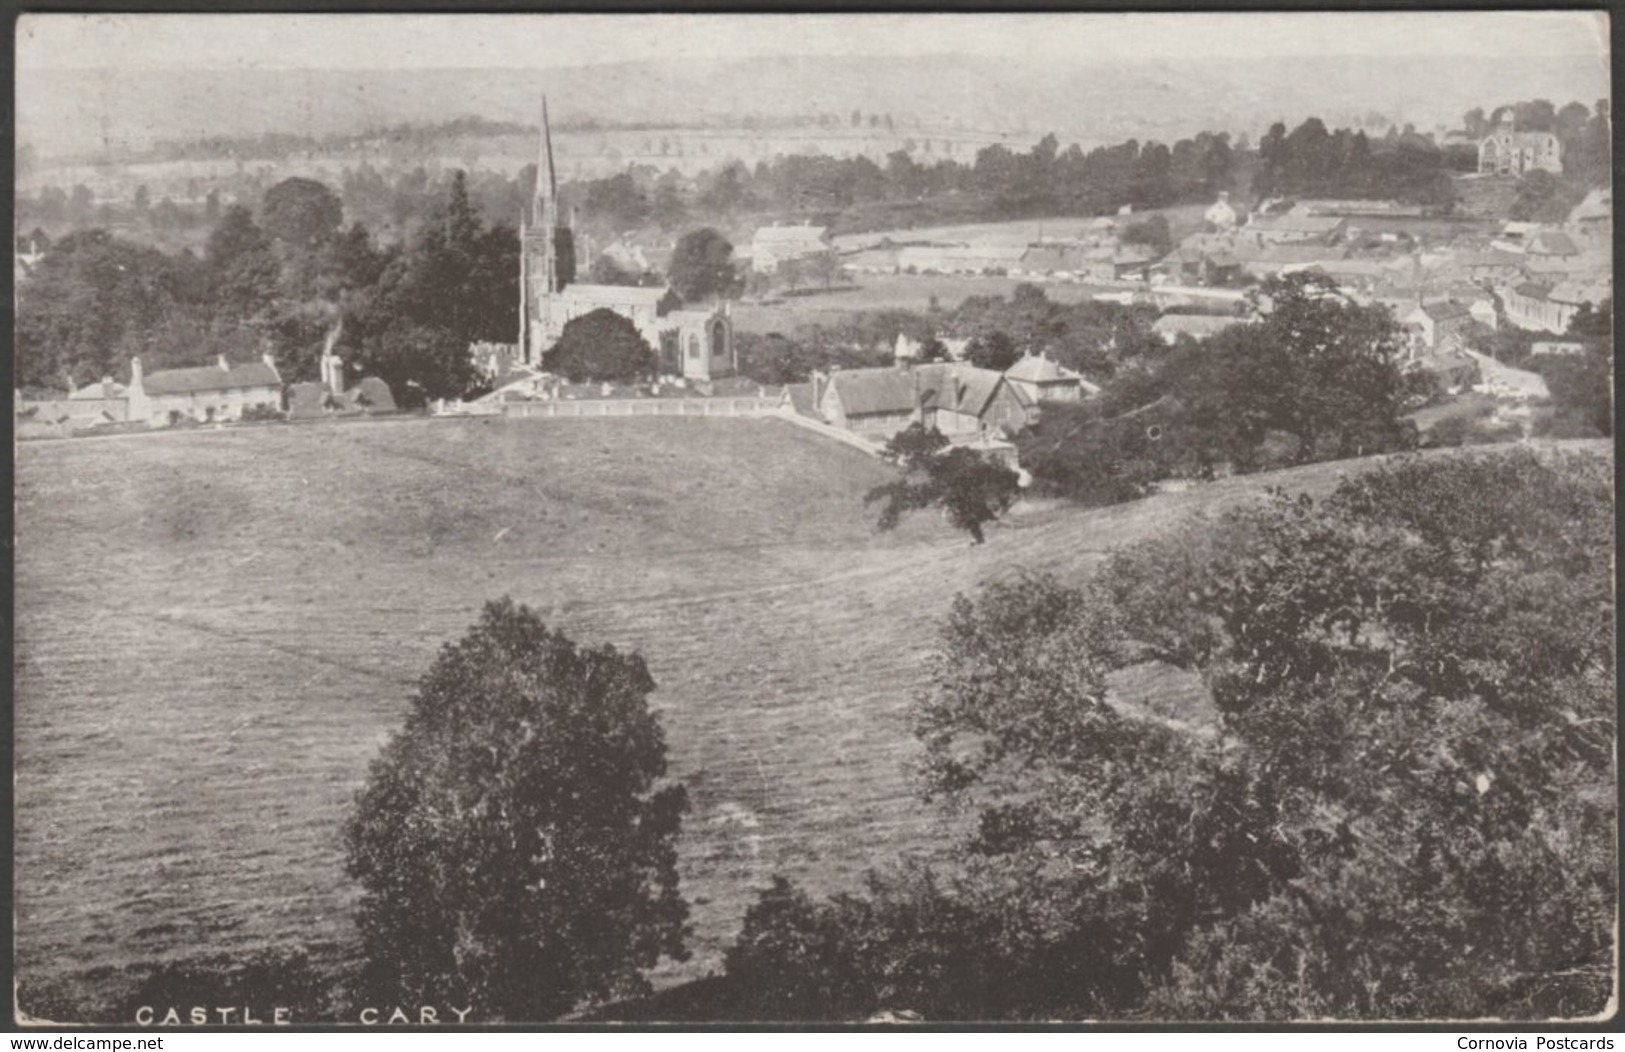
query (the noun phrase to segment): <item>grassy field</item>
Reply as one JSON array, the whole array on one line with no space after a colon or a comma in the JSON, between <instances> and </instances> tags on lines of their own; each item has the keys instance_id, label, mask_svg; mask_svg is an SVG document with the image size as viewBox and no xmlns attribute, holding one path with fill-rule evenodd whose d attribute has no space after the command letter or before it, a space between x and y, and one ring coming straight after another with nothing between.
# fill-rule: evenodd
<instances>
[{"instance_id":1,"label":"grassy field","mask_svg":"<svg viewBox=\"0 0 1625 1052\"><path fill-rule=\"evenodd\" d=\"M212 953L311 947L319 961L348 952L355 890L343 872L339 828L372 757L403 717L411 687L442 643L463 634L484 600L509 593L579 640L637 648L649 659L676 776L691 792L681 852L684 892L693 905L693 960L657 975L668 983L714 970L757 889L781 872L822 893L853 887L868 866L941 846L952 830L913 797L905 768L915 750L905 719L936 624L954 594L1024 567L1085 574L1107 551L1187 512L1254 496L1265 483L1324 492L1348 467L1332 464L1260 480L1235 480L1096 512L1023 504L976 549L932 516L918 516L893 535L875 535L860 498L887 470L861 454L772 420L412 421L262 429L24 444L17 460L16 964L24 983L64 984L97 1003L154 963ZM1191 683L1141 671L1123 681L1156 713L1189 712Z\"/></svg>"},{"instance_id":2,"label":"grassy field","mask_svg":"<svg viewBox=\"0 0 1625 1052\"><path fill-rule=\"evenodd\" d=\"M1028 245L1040 239L1066 239L1084 236L1090 217L1064 216L1039 219L1023 219L994 222L959 224L865 232L837 236L835 241L838 248L847 251L874 246L888 239L895 243L943 243L962 242L986 245ZM1178 240L1202 227L1204 213L1209 204L1190 204L1148 210L1117 218L1120 226L1143 221L1154 215L1162 215L1168 220L1173 238Z\"/></svg>"},{"instance_id":3,"label":"grassy field","mask_svg":"<svg viewBox=\"0 0 1625 1052\"><path fill-rule=\"evenodd\" d=\"M1023 278L938 275L866 274L853 276L852 283L825 291L821 289L802 290L769 304L735 303L732 315L735 326L742 331L791 333L799 323L831 324L860 312L894 308L925 312L934 298L941 307L951 309L970 296L1008 296L1016 287L1031 280ZM1075 284L1045 283L1040 285L1049 299L1062 303L1081 303L1106 286Z\"/></svg>"}]
</instances>

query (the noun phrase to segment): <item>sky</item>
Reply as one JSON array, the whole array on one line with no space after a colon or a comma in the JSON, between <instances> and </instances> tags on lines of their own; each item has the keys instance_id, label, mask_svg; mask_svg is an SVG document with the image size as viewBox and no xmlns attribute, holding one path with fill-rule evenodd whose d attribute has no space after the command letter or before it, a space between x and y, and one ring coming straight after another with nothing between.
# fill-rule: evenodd
<instances>
[{"instance_id":1,"label":"sky","mask_svg":"<svg viewBox=\"0 0 1625 1052\"><path fill-rule=\"evenodd\" d=\"M879 54L884 55L963 54L1051 59L1112 55L1239 57L1338 55L1607 55L1608 30L1605 12L1453 12L1118 14L1103 13L846 15L171 15L24 15L17 27L18 70L119 68L128 70L281 69L545 68L661 58Z\"/></svg>"}]
</instances>

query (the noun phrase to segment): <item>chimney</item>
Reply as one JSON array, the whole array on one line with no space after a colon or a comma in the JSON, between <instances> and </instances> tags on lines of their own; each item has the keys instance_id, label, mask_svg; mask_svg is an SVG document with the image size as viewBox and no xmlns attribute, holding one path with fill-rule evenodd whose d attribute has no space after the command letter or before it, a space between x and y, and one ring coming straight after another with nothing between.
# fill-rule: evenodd
<instances>
[{"instance_id":1,"label":"chimney","mask_svg":"<svg viewBox=\"0 0 1625 1052\"><path fill-rule=\"evenodd\" d=\"M219 368L223 371L229 371L230 367L224 354L222 354L217 356L217 363Z\"/></svg>"},{"instance_id":2,"label":"chimney","mask_svg":"<svg viewBox=\"0 0 1625 1052\"><path fill-rule=\"evenodd\" d=\"M262 362L281 378L277 369L274 358L271 353L267 352L262 354Z\"/></svg>"},{"instance_id":3,"label":"chimney","mask_svg":"<svg viewBox=\"0 0 1625 1052\"><path fill-rule=\"evenodd\" d=\"M132 357L130 361L131 377L131 388L142 388L142 366L139 357Z\"/></svg>"}]
</instances>

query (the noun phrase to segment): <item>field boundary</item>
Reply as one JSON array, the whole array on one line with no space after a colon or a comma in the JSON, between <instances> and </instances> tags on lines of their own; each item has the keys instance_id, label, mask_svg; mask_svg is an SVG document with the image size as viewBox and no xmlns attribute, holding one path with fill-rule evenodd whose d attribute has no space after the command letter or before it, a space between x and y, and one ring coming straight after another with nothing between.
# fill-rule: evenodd
<instances>
[{"instance_id":1,"label":"field boundary","mask_svg":"<svg viewBox=\"0 0 1625 1052\"><path fill-rule=\"evenodd\" d=\"M740 396L733 397L664 399L596 399L508 402L502 403L502 416L513 418L555 418L559 419L650 416L677 417L750 417L776 414L782 409L781 397Z\"/></svg>"}]
</instances>

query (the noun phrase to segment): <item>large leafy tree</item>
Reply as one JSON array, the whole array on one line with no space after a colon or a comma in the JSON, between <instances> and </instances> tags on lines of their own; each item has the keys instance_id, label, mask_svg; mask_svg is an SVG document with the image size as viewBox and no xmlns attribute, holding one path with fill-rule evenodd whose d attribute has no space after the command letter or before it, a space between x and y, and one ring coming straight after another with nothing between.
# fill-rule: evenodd
<instances>
[{"instance_id":1,"label":"large leafy tree","mask_svg":"<svg viewBox=\"0 0 1625 1052\"><path fill-rule=\"evenodd\" d=\"M692 303L712 298L737 295L743 284L732 262L733 245L714 228L707 227L685 233L678 241L668 267L668 278L672 287L685 302Z\"/></svg>"},{"instance_id":2,"label":"large leafy tree","mask_svg":"<svg viewBox=\"0 0 1625 1052\"><path fill-rule=\"evenodd\" d=\"M558 342L543 355L543 364L547 370L564 376L572 382L631 382L647 378L654 372L657 363L655 353L630 320L606 308L599 308L566 323Z\"/></svg>"},{"instance_id":3,"label":"large leafy tree","mask_svg":"<svg viewBox=\"0 0 1625 1052\"><path fill-rule=\"evenodd\" d=\"M1402 418L1418 387L1400 368L1400 332L1389 310L1380 306L1362 306L1346 300L1328 278L1311 272L1272 279L1252 295L1262 318L1257 324L1234 326L1209 340L1209 368L1189 374L1177 392L1191 404L1231 416L1238 441L1256 449L1270 431L1285 433L1297 440L1295 459L1305 462L1402 448L1414 442L1413 430Z\"/></svg>"},{"instance_id":4,"label":"large leafy tree","mask_svg":"<svg viewBox=\"0 0 1625 1052\"><path fill-rule=\"evenodd\" d=\"M882 456L902 469L902 477L870 490L864 502L881 504L879 526L883 531L895 528L907 512L938 506L955 527L970 534L975 545L985 542L983 527L1007 510L1019 495L1018 473L965 447L949 448L948 439L935 429L916 423L891 437Z\"/></svg>"},{"instance_id":5,"label":"large leafy tree","mask_svg":"<svg viewBox=\"0 0 1625 1052\"><path fill-rule=\"evenodd\" d=\"M485 227L469 200L464 174L458 171L439 207L424 221L405 250L384 264L374 292L356 298L346 330L359 345L359 358L365 369L386 379L408 402L423 398L461 397L478 381L467 352L470 343L482 340L511 341L520 299L514 275L519 249L517 235L508 227Z\"/></svg>"},{"instance_id":6,"label":"large leafy tree","mask_svg":"<svg viewBox=\"0 0 1625 1052\"><path fill-rule=\"evenodd\" d=\"M262 222L268 234L277 241L308 249L337 232L343 217L342 203L337 195L322 182L302 177L292 177L275 184L266 191L262 211Z\"/></svg>"},{"instance_id":7,"label":"large leafy tree","mask_svg":"<svg viewBox=\"0 0 1625 1052\"><path fill-rule=\"evenodd\" d=\"M146 354L150 362L165 324L186 311L184 302L189 285L184 266L154 250L128 242L100 229L73 232L59 241L19 292L16 337L16 383L61 389L69 378L80 384L126 373L129 357Z\"/></svg>"},{"instance_id":8,"label":"large leafy tree","mask_svg":"<svg viewBox=\"0 0 1625 1052\"><path fill-rule=\"evenodd\" d=\"M363 986L381 1004L471 1004L484 1020L530 1021L554 1018L580 1004L648 991L643 974L663 954L682 960L686 906L678 893L675 844L686 799L682 786L660 786L666 769L664 735L646 700L654 685L641 658L606 647L585 648L546 628L531 610L506 600L487 604L477 625L461 641L446 647L420 683L405 725L375 761L345 832L349 871L363 886L360 921L366 958Z\"/></svg>"}]
</instances>

